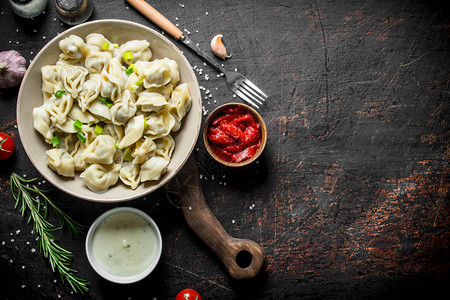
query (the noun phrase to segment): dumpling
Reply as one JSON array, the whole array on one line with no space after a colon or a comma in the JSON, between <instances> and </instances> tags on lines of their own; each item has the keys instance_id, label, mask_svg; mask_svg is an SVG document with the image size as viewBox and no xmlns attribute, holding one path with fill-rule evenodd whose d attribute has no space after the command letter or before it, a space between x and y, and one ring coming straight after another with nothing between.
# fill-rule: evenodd
<instances>
[{"instance_id":1,"label":"dumpling","mask_svg":"<svg viewBox=\"0 0 450 300\"><path fill-rule=\"evenodd\" d=\"M67 151L63 149L54 148L46 151L47 157L47 164L52 170L56 171L59 175L67 177L74 177L75 173L75 167L73 158Z\"/></svg>"},{"instance_id":2,"label":"dumpling","mask_svg":"<svg viewBox=\"0 0 450 300\"><path fill-rule=\"evenodd\" d=\"M120 141L119 146L118 144L119 149L123 149L133 144L141 138L143 134L144 130L144 117L143 115L139 115L130 119L127 123L125 129L125 133L124 138Z\"/></svg>"},{"instance_id":3,"label":"dumpling","mask_svg":"<svg viewBox=\"0 0 450 300\"><path fill-rule=\"evenodd\" d=\"M159 180L160 178L166 171L169 161L163 157L157 156L153 156L143 164L141 165L140 172L140 176L141 182Z\"/></svg>"},{"instance_id":4,"label":"dumpling","mask_svg":"<svg viewBox=\"0 0 450 300\"><path fill-rule=\"evenodd\" d=\"M168 110L162 110L156 113L151 113L146 119L147 126L145 130L145 134L149 136L153 139L159 138L168 135L172 129L175 124L175 118L170 114Z\"/></svg>"},{"instance_id":5,"label":"dumpling","mask_svg":"<svg viewBox=\"0 0 450 300\"><path fill-rule=\"evenodd\" d=\"M164 106L168 104L166 98L162 95L158 93L152 92L144 91L140 93L139 92L138 98L136 102L136 106L142 111L147 112L157 111L161 110Z\"/></svg>"},{"instance_id":6,"label":"dumpling","mask_svg":"<svg viewBox=\"0 0 450 300\"><path fill-rule=\"evenodd\" d=\"M160 156L164 157L166 159L170 160L175 146L175 142L172 136L171 135L167 135L167 136L154 140L154 141L156 145L155 153Z\"/></svg>"},{"instance_id":7,"label":"dumpling","mask_svg":"<svg viewBox=\"0 0 450 300\"><path fill-rule=\"evenodd\" d=\"M170 84L170 83L160 87L151 87L145 90L148 92L152 92L157 93L163 95L168 101L170 98L175 85Z\"/></svg>"},{"instance_id":8,"label":"dumpling","mask_svg":"<svg viewBox=\"0 0 450 300\"><path fill-rule=\"evenodd\" d=\"M87 45L87 51L85 59L85 66L89 71L91 73L100 73L109 63L113 56L112 53L106 51L102 51L97 47L91 45Z\"/></svg>"},{"instance_id":9,"label":"dumpling","mask_svg":"<svg viewBox=\"0 0 450 300\"><path fill-rule=\"evenodd\" d=\"M125 83L127 79L127 76L125 72L125 68L118 59L114 57L110 60L108 65L103 69L101 73L103 77L109 79L107 80L113 83L121 89Z\"/></svg>"},{"instance_id":10,"label":"dumpling","mask_svg":"<svg viewBox=\"0 0 450 300\"><path fill-rule=\"evenodd\" d=\"M102 84L100 92L100 96L111 99L113 102L120 98L121 96L121 88L113 82L110 81L108 77L102 76Z\"/></svg>"},{"instance_id":11,"label":"dumpling","mask_svg":"<svg viewBox=\"0 0 450 300\"><path fill-rule=\"evenodd\" d=\"M84 83L80 92L79 98L77 99L80 107L82 111L86 111L90 105L94 100L98 99L101 89L102 78L100 74L91 74Z\"/></svg>"},{"instance_id":12,"label":"dumpling","mask_svg":"<svg viewBox=\"0 0 450 300\"><path fill-rule=\"evenodd\" d=\"M110 109L106 104L99 101L93 101L88 108L88 111L94 115L100 120L103 121L107 121L105 120L111 121L111 114Z\"/></svg>"},{"instance_id":13,"label":"dumpling","mask_svg":"<svg viewBox=\"0 0 450 300\"><path fill-rule=\"evenodd\" d=\"M63 84L66 91L71 94L73 98L77 98L82 89L83 85L88 74L89 73L87 69L81 66L76 66L59 62L56 64L61 66L61 75Z\"/></svg>"},{"instance_id":14,"label":"dumpling","mask_svg":"<svg viewBox=\"0 0 450 300\"><path fill-rule=\"evenodd\" d=\"M83 143L87 146L88 146L95 140L98 135L94 132L95 127L94 126L84 125L83 123L81 130L81 134L82 132L86 139L87 140Z\"/></svg>"},{"instance_id":15,"label":"dumpling","mask_svg":"<svg viewBox=\"0 0 450 300\"><path fill-rule=\"evenodd\" d=\"M51 120L54 125L54 128L58 131L66 133L75 133L77 132L75 128L74 127L74 123L75 123L72 119L68 118L65 119L67 120L63 123L58 123L56 119L56 118L52 117L54 116L50 117Z\"/></svg>"},{"instance_id":16,"label":"dumpling","mask_svg":"<svg viewBox=\"0 0 450 300\"><path fill-rule=\"evenodd\" d=\"M48 112L46 108L47 104L45 104L39 107L35 107L33 110L33 125L34 129L40 133L44 138L46 142L50 144L52 143L53 129L51 125L50 117L50 113Z\"/></svg>"},{"instance_id":17,"label":"dumpling","mask_svg":"<svg viewBox=\"0 0 450 300\"><path fill-rule=\"evenodd\" d=\"M140 166L132 163L130 162L125 162L122 166L120 170L120 174L119 176L122 182L127 185L131 187L133 190L137 188L140 182Z\"/></svg>"},{"instance_id":18,"label":"dumpling","mask_svg":"<svg viewBox=\"0 0 450 300\"><path fill-rule=\"evenodd\" d=\"M103 134L106 135L110 135L115 141L115 143L117 143L121 141L124 136L124 134L123 127L119 125L111 124L113 123L109 123L104 126L102 135Z\"/></svg>"},{"instance_id":19,"label":"dumpling","mask_svg":"<svg viewBox=\"0 0 450 300\"><path fill-rule=\"evenodd\" d=\"M75 135L71 134L66 134L68 135L61 135L60 137L61 145L60 143L60 148L66 150L71 156L72 154L70 153L74 150L77 140L78 140Z\"/></svg>"},{"instance_id":20,"label":"dumpling","mask_svg":"<svg viewBox=\"0 0 450 300\"><path fill-rule=\"evenodd\" d=\"M166 57L162 59L167 62L170 68L171 74L171 79L169 83L175 86L178 82L180 78L179 75L178 64L173 60Z\"/></svg>"},{"instance_id":21,"label":"dumpling","mask_svg":"<svg viewBox=\"0 0 450 300\"><path fill-rule=\"evenodd\" d=\"M92 33L88 35L87 35L85 39L87 45L92 45L98 47L99 49L103 49L103 45L106 43L110 45L111 45L111 42L107 39L104 36L104 35L96 33Z\"/></svg>"},{"instance_id":22,"label":"dumpling","mask_svg":"<svg viewBox=\"0 0 450 300\"><path fill-rule=\"evenodd\" d=\"M70 93L67 93L59 97L52 96L46 103L45 107L48 112L58 123L62 124L66 121L67 117L67 115L71 109L73 104L73 99Z\"/></svg>"},{"instance_id":23,"label":"dumpling","mask_svg":"<svg viewBox=\"0 0 450 300\"><path fill-rule=\"evenodd\" d=\"M80 174L80 178L82 178L88 188L92 191L100 193L108 190L110 186L114 185L118 180L119 176L119 172L121 167L119 164L102 165L93 163L88 167Z\"/></svg>"},{"instance_id":24,"label":"dumpling","mask_svg":"<svg viewBox=\"0 0 450 300\"><path fill-rule=\"evenodd\" d=\"M137 74L143 78L143 85L145 88L158 87L164 86L170 82L172 74L170 66L164 59L160 59L149 62L140 61L134 64L136 69Z\"/></svg>"},{"instance_id":25,"label":"dumpling","mask_svg":"<svg viewBox=\"0 0 450 300\"><path fill-rule=\"evenodd\" d=\"M42 90L44 98L45 103L56 91L64 89L64 86L62 82L61 66L57 65L47 65L41 68L42 86Z\"/></svg>"},{"instance_id":26,"label":"dumpling","mask_svg":"<svg viewBox=\"0 0 450 300\"><path fill-rule=\"evenodd\" d=\"M128 90L135 98L135 95L139 93L143 88L142 89L142 85L137 85L136 82L138 82L140 79L136 73L133 73L129 75L127 80L123 88L124 90Z\"/></svg>"},{"instance_id":27,"label":"dumpling","mask_svg":"<svg viewBox=\"0 0 450 300\"><path fill-rule=\"evenodd\" d=\"M75 35L71 35L64 39L59 42L59 47L62 52L60 55L60 60L67 63L74 64L80 64L83 60L86 54L87 48L85 43L81 37Z\"/></svg>"},{"instance_id":28,"label":"dumpling","mask_svg":"<svg viewBox=\"0 0 450 300\"><path fill-rule=\"evenodd\" d=\"M98 119L95 118L92 114L87 111L83 112L80 107L76 104L75 104L69 112L68 115L72 120L78 120L82 123L92 125L90 124L98 123Z\"/></svg>"},{"instance_id":29,"label":"dumpling","mask_svg":"<svg viewBox=\"0 0 450 300\"><path fill-rule=\"evenodd\" d=\"M84 150L86 149L87 145L81 141L79 139L75 144L73 149L70 153L74 159L75 171L82 171L86 169L89 165L87 162L81 159L81 156Z\"/></svg>"},{"instance_id":30,"label":"dumpling","mask_svg":"<svg viewBox=\"0 0 450 300\"><path fill-rule=\"evenodd\" d=\"M169 102L169 108L173 116L179 121L187 114L191 107L192 101L187 84L184 83L177 86L173 91L171 95L171 98Z\"/></svg>"},{"instance_id":31,"label":"dumpling","mask_svg":"<svg viewBox=\"0 0 450 300\"><path fill-rule=\"evenodd\" d=\"M121 98L114 103L110 110L111 119L114 124L120 125L124 125L130 118L134 116L137 110L136 106L134 103L131 93L126 89L123 93Z\"/></svg>"},{"instance_id":32,"label":"dumpling","mask_svg":"<svg viewBox=\"0 0 450 300\"><path fill-rule=\"evenodd\" d=\"M147 155L155 151L157 146L153 140L146 136L144 136L144 137L136 142L135 147L131 154L131 155L134 159L132 160L133 164L140 164L144 163L147 159Z\"/></svg>"},{"instance_id":33,"label":"dumpling","mask_svg":"<svg viewBox=\"0 0 450 300\"><path fill-rule=\"evenodd\" d=\"M120 46L119 49L122 54L127 52L131 52L132 54L132 59L125 59L122 55L122 59L127 65L133 64L138 61L149 61L152 57L152 53L149 47L150 45L149 41L143 40L133 40L125 43Z\"/></svg>"},{"instance_id":34,"label":"dumpling","mask_svg":"<svg viewBox=\"0 0 450 300\"><path fill-rule=\"evenodd\" d=\"M114 146L115 140L111 136L107 135L98 135L93 141L93 142L88 145L81 155L80 159L85 161L89 163L108 164L113 163L114 155L116 151L116 147Z\"/></svg>"}]
</instances>

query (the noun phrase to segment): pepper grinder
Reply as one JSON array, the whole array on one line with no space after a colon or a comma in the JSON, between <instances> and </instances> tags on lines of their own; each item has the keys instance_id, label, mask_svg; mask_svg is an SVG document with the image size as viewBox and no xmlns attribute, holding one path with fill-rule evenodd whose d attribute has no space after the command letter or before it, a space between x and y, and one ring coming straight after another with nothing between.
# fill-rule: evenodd
<instances>
[{"instance_id":1,"label":"pepper grinder","mask_svg":"<svg viewBox=\"0 0 450 300\"><path fill-rule=\"evenodd\" d=\"M16 14L21 17L28 18L32 18L37 16L42 13L45 9L47 5L47 0L9 0L10 6L13 12Z\"/></svg>"},{"instance_id":2,"label":"pepper grinder","mask_svg":"<svg viewBox=\"0 0 450 300\"><path fill-rule=\"evenodd\" d=\"M93 8L92 0L55 0L55 4L58 17L64 22L70 25L74 25L79 24L87 20L92 14Z\"/></svg>"}]
</instances>

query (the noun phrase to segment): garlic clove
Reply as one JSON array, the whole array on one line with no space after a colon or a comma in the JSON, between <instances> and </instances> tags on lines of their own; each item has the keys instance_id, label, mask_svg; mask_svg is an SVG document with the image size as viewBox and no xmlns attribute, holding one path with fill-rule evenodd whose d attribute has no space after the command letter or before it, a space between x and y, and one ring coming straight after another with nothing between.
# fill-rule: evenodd
<instances>
[{"instance_id":1,"label":"garlic clove","mask_svg":"<svg viewBox=\"0 0 450 300\"><path fill-rule=\"evenodd\" d=\"M24 57L20 55L20 53L15 50L11 50L5 51L0 52L0 88L7 88L16 86L20 84L24 75L26 71L26 61Z\"/></svg>"},{"instance_id":2,"label":"garlic clove","mask_svg":"<svg viewBox=\"0 0 450 300\"><path fill-rule=\"evenodd\" d=\"M215 36L214 37L211 41L211 49L212 51L215 55L224 59L232 57L230 56L232 55L228 55L225 47L222 40L223 35L221 34L219 34Z\"/></svg>"}]
</instances>

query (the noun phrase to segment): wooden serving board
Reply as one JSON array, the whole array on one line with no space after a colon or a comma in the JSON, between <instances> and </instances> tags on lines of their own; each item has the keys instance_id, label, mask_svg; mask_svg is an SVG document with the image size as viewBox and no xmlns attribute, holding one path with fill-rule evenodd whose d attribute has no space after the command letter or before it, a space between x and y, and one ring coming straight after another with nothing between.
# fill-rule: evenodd
<instances>
[{"instance_id":1,"label":"wooden serving board","mask_svg":"<svg viewBox=\"0 0 450 300\"><path fill-rule=\"evenodd\" d=\"M265 257L264 251L260 245L253 241L248 239L240 239L232 237L226 232L206 203L200 184L198 166L192 154L185 165L179 172L172 181L171 186L179 200L178 204L181 208L186 221L190 227L202 240L219 258L224 264L231 277L241 280L253 278L259 271L264 261Z\"/></svg>"}]
</instances>

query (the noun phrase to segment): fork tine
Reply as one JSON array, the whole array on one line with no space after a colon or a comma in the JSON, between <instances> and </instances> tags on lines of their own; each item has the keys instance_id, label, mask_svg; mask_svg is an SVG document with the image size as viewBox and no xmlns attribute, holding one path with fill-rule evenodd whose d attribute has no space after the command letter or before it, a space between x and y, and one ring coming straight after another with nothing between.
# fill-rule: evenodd
<instances>
[{"instance_id":1,"label":"fork tine","mask_svg":"<svg viewBox=\"0 0 450 300\"><path fill-rule=\"evenodd\" d=\"M247 91L255 100L256 101L262 105L264 103L260 102L263 101L265 101L265 99L255 91L252 87L247 85L245 81L241 83L240 87L241 87ZM262 100L261 101L258 100L258 99Z\"/></svg>"},{"instance_id":2,"label":"fork tine","mask_svg":"<svg viewBox=\"0 0 450 300\"><path fill-rule=\"evenodd\" d=\"M238 88L238 89L253 101L254 101L262 105L263 103L256 98L250 91L251 90L250 88L246 86L241 83Z\"/></svg>"},{"instance_id":3,"label":"fork tine","mask_svg":"<svg viewBox=\"0 0 450 300\"><path fill-rule=\"evenodd\" d=\"M243 93L239 90L236 90L235 93L241 98L250 104L254 106L259 109L259 106L257 105Z\"/></svg>"},{"instance_id":4,"label":"fork tine","mask_svg":"<svg viewBox=\"0 0 450 300\"><path fill-rule=\"evenodd\" d=\"M250 80L246 79L243 81L248 85L252 87L253 89L259 93L265 97L263 98L268 98L268 96L253 83Z\"/></svg>"}]
</instances>

